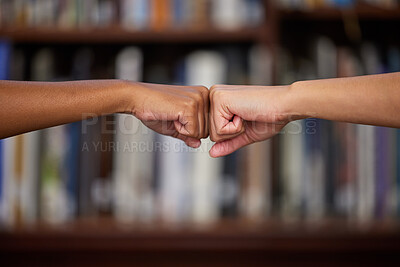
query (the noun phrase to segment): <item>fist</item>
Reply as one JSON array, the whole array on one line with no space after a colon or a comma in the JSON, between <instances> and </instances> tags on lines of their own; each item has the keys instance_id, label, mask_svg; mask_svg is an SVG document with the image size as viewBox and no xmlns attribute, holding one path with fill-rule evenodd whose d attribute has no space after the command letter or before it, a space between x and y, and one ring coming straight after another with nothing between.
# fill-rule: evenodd
<instances>
[{"instance_id":1,"label":"fist","mask_svg":"<svg viewBox=\"0 0 400 267\"><path fill-rule=\"evenodd\" d=\"M209 93L208 89L202 86L177 86L153 84L141 83L137 83L138 89L134 101L132 113L148 127L156 132L183 140L188 146L196 148L200 146L201 142L200 139L208 137L208 131Z\"/></svg>"},{"instance_id":2,"label":"fist","mask_svg":"<svg viewBox=\"0 0 400 267\"><path fill-rule=\"evenodd\" d=\"M229 154L242 147L252 143L268 139L278 133L289 121L289 117L282 110L285 97L288 88L283 86L272 87L216 85L210 89L210 138L216 143L211 149L209 154L213 157L219 157Z\"/></svg>"}]
</instances>

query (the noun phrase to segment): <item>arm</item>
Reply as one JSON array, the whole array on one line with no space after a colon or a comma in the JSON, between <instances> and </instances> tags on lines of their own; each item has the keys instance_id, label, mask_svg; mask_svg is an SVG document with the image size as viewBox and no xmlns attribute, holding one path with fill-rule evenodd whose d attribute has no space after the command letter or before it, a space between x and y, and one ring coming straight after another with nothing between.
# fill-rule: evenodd
<instances>
[{"instance_id":1,"label":"arm","mask_svg":"<svg viewBox=\"0 0 400 267\"><path fill-rule=\"evenodd\" d=\"M234 86L218 85L213 87L210 92L211 104L211 116L210 135L212 140L217 142L209 153L215 157L226 155L246 145L267 139L275 135L290 121L310 117L339 121L393 127L400 127L400 73L388 74L332 79L305 81L297 82L289 86Z\"/></svg>"},{"instance_id":2,"label":"arm","mask_svg":"<svg viewBox=\"0 0 400 267\"><path fill-rule=\"evenodd\" d=\"M30 131L81 120L93 115L97 116L115 113L128 113L133 114L159 132L179 138L193 146L198 146L200 138L205 137L206 133L204 110L198 109L208 104L208 90L202 87L190 87L149 84L118 80L97 80L95 81L56 82L30 82L0 81L0 103L1 107L0 114L0 138L3 138Z\"/></svg>"},{"instance_id":3,"label":"arm","mask_svg":"<svg viewBox=\"0 0 400 267\"><path fill-rule=\"evenodd\" d=\"M388 74L374 75L344 78L307 81L297 82L292 85L290 96L289 104L286 112L293 115L298 114L304 117L314 117L323 119L347 122L400 128L400 73L390 73Z\"/></svg>"}]
</instances>

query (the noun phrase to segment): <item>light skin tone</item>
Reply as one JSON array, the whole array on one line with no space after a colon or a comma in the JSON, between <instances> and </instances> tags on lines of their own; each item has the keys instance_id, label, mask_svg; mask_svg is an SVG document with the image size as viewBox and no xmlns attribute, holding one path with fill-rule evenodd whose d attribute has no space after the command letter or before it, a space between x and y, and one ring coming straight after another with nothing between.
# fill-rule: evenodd
<instances>
[{"instance_id":1,"label":"light skin tone","mask_svg":"<svg viewBox=\"0 0 400 267\"><path fill-rule=\"evenodd\" d=\"M1 107L0 116L0 139L30 131L77 121L84 119L87 115L96 116L118 113L126 113L134 115L150 128L160 133L181 139L189 146L196 148L201 144L200 139L208 136L208 112L209 104L208 89L201 86L176 86L140 83L118 80L98 80L94 81L58 82L30 82L0 81L0 103Z\"/></svg>"},{"instance_id":2,"label":"light skin tone","mask_svg":"<svg viewBox=\"0 0 400 267\"><path fill-rule=\"evenodd\" d=\"M270 138L276 134L290 121L310 117L347 122L400 128L400 73L384 74L355 77L306 81L297 82L289 86L239 86L217 85L213 86L210 91L210 112L211 116L210 123L210 136L213 141L217 142L210 151L210 156L217 157L227 155L246 145Z\"/></svg>"},{"instance_id":3,"label":"light skin tone","mask_svg":"<svg viewBox=\"0 0 400 267\"><path fill-rule=\"evenodd\" d=\"M81 120L84 114L104 115L115 113L126 113L134 115L150 128L160 133L181 139L188 145L195 148L201 145L200 139L209 136L217 143L210 149L210 156L217 157L227 155L246 145L271 138L276 134L290 121L311 117L339 121L400 128L400 73L385 74L334 79L303 81L286 86L247 86L215 85L209 90L201 86L175 86L140 83L118 80L105 80L49 83L43 82L28 82L0 81L0 139L30 131Z\"/></svg>"}]
</instances>

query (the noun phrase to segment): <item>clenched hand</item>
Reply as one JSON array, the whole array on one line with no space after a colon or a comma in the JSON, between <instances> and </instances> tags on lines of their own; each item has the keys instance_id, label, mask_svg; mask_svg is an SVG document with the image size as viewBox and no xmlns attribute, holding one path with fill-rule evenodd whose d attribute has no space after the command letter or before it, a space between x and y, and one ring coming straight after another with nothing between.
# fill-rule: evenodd
<instances>
[{"instance_id":1,"label":"clenched hand","mask_svg":"<svg viewBox=\"0 0 400 267\"><path fill-rule=\"evenodd\" d=\"M231 153L240 148L249 144L270 138L279 132L291 119L289 115L285 114L283 104L288 88L284 86L278 87L241 86L219 85L214 85L210 91L210 134L211 140L217 142L210 150L211 157L220 157Z\"/></svg>"},{"instance_id":2,"label":"clenched hand","mask_svg":"<svg viewBox=\"0 0 400 267\"><path fill-rule=\"evenodd\" d=\"M207 88L200 86L179 86L165 85L141 83L137 83L138 89L134 98L130 112L143 122L149 128L159 133L177 138L183 140L188 146L196 148L200 146L201 142L200 139L208 137L209 92Z\"/></svg>"}]
</instances>

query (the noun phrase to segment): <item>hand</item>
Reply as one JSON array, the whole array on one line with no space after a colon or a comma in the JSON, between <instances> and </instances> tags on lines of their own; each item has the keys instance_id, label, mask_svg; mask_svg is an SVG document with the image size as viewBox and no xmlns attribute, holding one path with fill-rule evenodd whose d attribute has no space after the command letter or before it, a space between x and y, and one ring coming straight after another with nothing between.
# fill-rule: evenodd
<instances>
[{"instance_id":1,"label":"hand","mask_svg":"<svg viewBox=\"0 0 400 267\"><path fill-rule=\"evenodd\" d=\"M287 98L289 87L285 86L276 86L272 87L262 86L242 86L214 85L210 91L210 134L211 140L216 142L209 152L212 157L220 157L231 153L242 147L252 143L268 139L276 134L291 120L291 116L285 113L285 105Z\"/></svg>"},{"instance_id":2,"label":"hand","mask_svg":"<svg viewBox=\"0 0 400 267\"><path fill-rule=\"evenodd\" d=\"M134 83L137 87L130 112L144 123L148 127L156 132L183 140L188 146L196 148L201 145L200 139L208 137L208 122L209 100L209 92L207 88L200 86L176 86L155 84L139 83Z\"/></svg>"}]
</instances>

